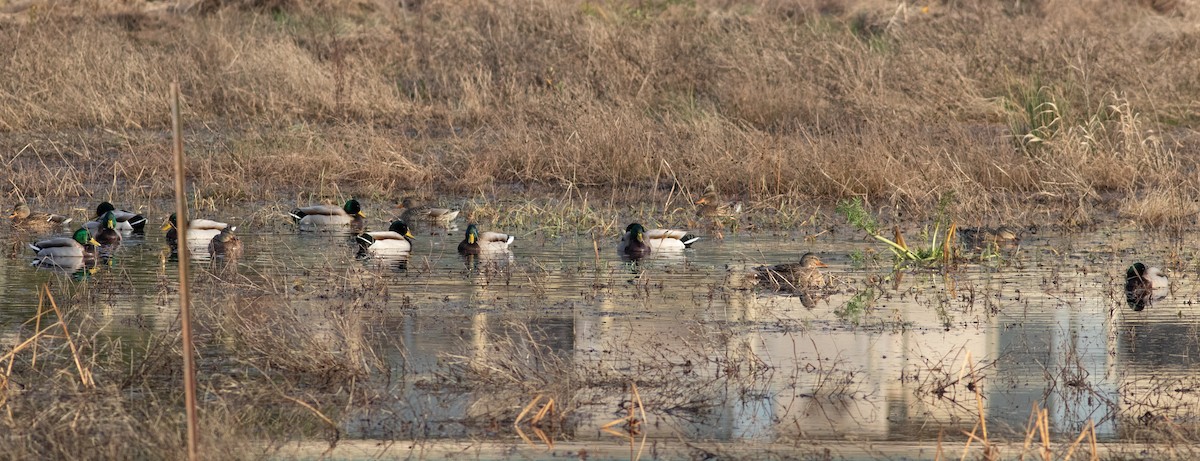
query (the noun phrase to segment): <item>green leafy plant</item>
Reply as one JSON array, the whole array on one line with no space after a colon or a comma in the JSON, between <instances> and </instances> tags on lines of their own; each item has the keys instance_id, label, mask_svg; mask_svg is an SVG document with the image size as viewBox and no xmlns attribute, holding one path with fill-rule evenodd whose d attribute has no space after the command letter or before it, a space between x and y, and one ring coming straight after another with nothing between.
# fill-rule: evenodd
<instances>
[{"instance_id":1,"label":"green leafy plant","mask_svg":"<svg viewBox=\"0 0 1200 461\"><path fill-rule=\"evenodd\" d=\"M953 199L953 194L946 194L939 205L939 217L931 232L927 230L928 245L921 247L909 247L897 226L893 226L893 237L889 238L881 234L876 220L865 208L861 198L857 197L839 202L836 211L847 219L848 223L888 246L898 262L911 262L924 264L947 263L953 258L954 254L952 243L958 227L946 217L944 210Z\"/></svg>"}]
</instances>

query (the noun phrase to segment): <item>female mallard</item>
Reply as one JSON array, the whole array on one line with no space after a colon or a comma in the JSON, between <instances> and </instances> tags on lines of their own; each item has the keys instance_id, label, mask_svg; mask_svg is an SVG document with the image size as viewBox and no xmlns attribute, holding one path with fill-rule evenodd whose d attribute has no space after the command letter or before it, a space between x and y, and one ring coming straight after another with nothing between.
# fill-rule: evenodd
<instances>
[{"instance_id":1,"label":"female mallard","mask_svg":"<svg viewBox=\"0 0 1200 461\"><path fill-rule=\"evenodd\" d=\"M335 205L314 205L295 209L289 214L302 230L315 230L323 228L349 227L353 230L362 230L364 226L364 220L365 216L358 201L352 198L346 201L342 208Z\"/></svg>"},{"instance_id":2,"label":"female mallard","mask_svg":"<svg viewBox=\"0 0 1200 461\"><path fill-rule=\"evenodd\" d=\"M189 221L187 229L187 238L190 246L195 247L203 248L223 231L230 226L226 223L203 219L194 219ZM178 242L177 217L177 213L172 213L164 224L161 229L166 231L166 240L171 247L176 247Z\"/></svg>"},{"instance_id":3,"label":"female mallard","mask_svg":"<svg viewBox=\"0 0 1200 461\"><path fill-rule=\"evenodd\" d=\"M639 223L633 223L628 225L618 247L618 251L621 256L633 259L639 259L658 251L678 251L687 248L700 238L681 230L665 229L656 229L648 231Z\"/></svg>"},{"instance_id":4,"label":"female mallard","mask_svg":"<svg viewBox=\"0 0 1200 461\"><path fill-rule=\"evenodd\" d=\"M33 212L23 201L14 207L9 217L12 221L14 227L37 232L44 232L57 229L64 225L68 224L73 219L60 215L43 212Z\"/></svg>"},{"instance_id":5,"label":"female mallard","mask_svg":"<svg viewBox=\"0 0 1200 461\"><path fill-rule=\"evenodd\" d=\"M95 249L99 244L84 227L76 230L71 238L62 237L43 240L29 245L36 253L38 258L34 263L45 264L70 264L72 259L76 259L96 256Z\"/></svg>"},{"instance_id":6,"label":"female mallard","mask_svg":"<svg viewBox=\"0 0 1200 461\"><path fill-rule=\"evenodd\" d=\"M459 210L455 209L431 207L426 205L421 204L411 197L407 197L403 199L401 206L404 210L401 215L401 219L407 222L419 222L437 226L448 229L452 227L452 223L458 216Z\"/></svg>"},{"instance_id":7,"label":"female mallard","mask_svg":"<svg viewBox=\"0 0 1200 461\"><path fill-rule=\"evenodd\" d=\"M356 238L362 253L385 254L393 254L408 253L411 249L413 236L404 220L394 220L386 231L362 232Z\"/></svg>"},{"instance_id":8,"label":"female mallard","mask_svg":"<svg viewBox=\"0 0 1200 461\"><path fill-rule=\"evenodd\" d=\"M804 254L799 262L759 267L755 269L755 277L761 281L769 281L775 288L780 289L802 290L821 287L825 285L825 278L819 268L828 267L816 254L809 252Z\"/></svg>"},{"instance_id":9,"label":"female mallard","mask_svg":"<svg viewBox=\"0 0 1200 461\"><path fill-rule=\"evenodd\" d=\"M116 209L114 205L109 202L103 202L97 206L95 218L83 225L94 234L98 232L101 226L101 221L105 214L112 212L114 219L114 229L120 232L124 232L143 233L146 220L143 216L129 211Z\"/></svg>"},{"instance_id":10,"label":"female mallard","mask_svg":"<svg viewBox=\"0 0 1200 461\"><path fill-rule=\"evenodd\" d=\"M212 237L209 243L208 248L211 257L215 258L222 256L229 258L238 258L242 253L243 248L241 240L232 232L237 228L233 227L227 227L219 231L216 236Z\"/></svg>"},{"instance_id":11,"label":"female mallard","mask_svg":"<svg viewBox=\"0 0 1200 461\"><path fill-rule=\"evenodd\" d=\"M978 250L990 248L1013 247L1020 243L1021 233L1017 228L1003 226L995 228L957 228L957 237L965 248Z\"/></svg>"},{"instance_id":12,"label":"female mallard","mask_svg":"<svg viewBox=\"0 0 1200 461\"><path fill-rule=\"evenodd\" d=\"M459 254L464 255L478 255L482 253L507 251L509 245L515 240L514 236L507 234L492 232L479 233L476 224L469 224L466 231L464 240L459 244L458 249Z\"/></svg>"},{"instance_id":13,"label":"female mallard","mask_svg":"<svg viewBox=\"0 0 1200 461\"><path fill-rule=\"evenodd\" d=\"M704 194L701 198L695 201L697 206L696 216L703 218L710 218L719 223L721 220L730 219L734 219L737 214L741 212L742 206L741 202L729 203L722 201L716 190L715 186L711 184L706 187Z\"/></svg>"},{"instance_id":14,"label":"female mallard","mask_svg":"<svg viewBox=\"0 0 1200 461\"><path fill-rule=\"evenodd\" d=\"M1140 311L1157 299L1164 298L1169 287L1169 281L1158 267L1146 267L1143 263L1139 262L1129 267L1126 272L1125 290L1127 302L1133 310Z\"/></svg>"}]
</instances>

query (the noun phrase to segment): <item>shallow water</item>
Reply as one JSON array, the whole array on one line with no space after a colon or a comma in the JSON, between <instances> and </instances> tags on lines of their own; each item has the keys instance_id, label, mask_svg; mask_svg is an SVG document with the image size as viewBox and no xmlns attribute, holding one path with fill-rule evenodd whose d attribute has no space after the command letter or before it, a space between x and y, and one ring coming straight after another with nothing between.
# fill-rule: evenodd
<instances>
[{"instance_id":1,"label":"shallow water","mask_svg":"<svg viewBox=\"0 0 1200 461\"><path fill-rule=\"evenodd\" d=\"M777 443L798 440L936 441L940 434L960 435L975 428L980 398L991 436L1023 438L1034 403L1048 409L1053 433L1074 436L1091 420L1103 441L1128 440L1151 420L1195 421L1198 414L1195 372L1200 366L1200 325L1191 265L1172 273L1172 293L1143 312L1130 311L1120 290L1125 267L1134 262L1194 261L1183 242L1110 230L1060 236L1045 230L984 263L963 263L945 273L923 270L892 271L889 262L871 259L872 251L887 251L853 232L739 234L703 240L681 254L631 264L620 262L615 250L617 236L550 239L518 232L510 256L465 263L454 251L461 236L420 233L408 261L360 259L345 235L297 233L284 227L241 231L247 254L232 264L196 258L196 305L247 310L267 309L282 297L320 332L333 329L325 310L349 303L379 311L362 331L391 369L391 399L365 408L341 427L352 438L512 439L511 428L495 430L488 421L523 407L532 394L520 390L488 392L445 383L455 360L487 360L538 343L541 365L552 363L576 376L569 426L550 437L574 442L619 443L599 427L626 414L631 402L625 382L636 381L648 415L646 434L653 438L725 442ZM159 230L142 237L129 239L107 261L91 271L64 273L31 266L20 235L9 238L7 257L0 261L0 344L9 349L37 309L39 285L51 282L55 296L80 300L82 310L107 322L110 335L133 337L176 327L176 266ZM744 273L758 264L796 261L805 250L821 255L834 286L805 297L745 286ZM338 293L354 289L369 301L345 301Z\"/></svg>"}]
</instances>

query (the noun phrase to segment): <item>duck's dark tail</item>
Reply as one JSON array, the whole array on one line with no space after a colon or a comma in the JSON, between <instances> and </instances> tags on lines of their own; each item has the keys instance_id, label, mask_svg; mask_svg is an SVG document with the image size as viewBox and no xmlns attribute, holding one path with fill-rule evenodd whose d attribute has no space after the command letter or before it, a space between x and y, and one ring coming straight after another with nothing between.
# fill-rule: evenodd
<instances>
[{"instance_id":1,"label":"duck's dark tail","mask_svg":"<svg viewBox=\"0 0 1200 461\"><path fill-rule=\"evenodd\" d=\"M131 218L128 221L134 233L144 233L147 220L144 216L140 215L136 215Z\"/></svg>"},{"instance_id":2,"label":"duck's dark tail","mask_svg":"<svg viewBox=\"0 0 1200 461\"><path fill-rule=\"evenodd\" d=\"M293 219L294 222L298 224L306 215L303 211L297 208L289 212L289 216Z\"/></svg>"},{"instance_id":3,"label":"duck's dark tail","mask_svg":"<svg viewBox=\"0 0 1200 461\"><path fill-rule=\"evenodd\" d=\"M367 233L361 233L356 236L355 239L361 248L365 250L375 243L375 239Z\"/></svg>"}]
</instances>

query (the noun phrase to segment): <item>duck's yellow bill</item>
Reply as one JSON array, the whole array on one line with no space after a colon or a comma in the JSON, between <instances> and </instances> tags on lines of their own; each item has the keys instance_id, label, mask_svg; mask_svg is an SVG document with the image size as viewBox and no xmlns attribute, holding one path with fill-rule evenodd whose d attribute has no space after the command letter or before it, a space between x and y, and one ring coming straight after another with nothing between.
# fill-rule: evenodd
<instances>
[{"instance_id":1,"label":"duck's yellow bill","mask_svg":"<svg viewBox=\"0 0 1200 461\"><path fill-rule=\"evenodd\" d=\"M168 220L161 228L161 230L165 231L169 230L173 227L171 223Z\"/></svg>"}]
</instances>

